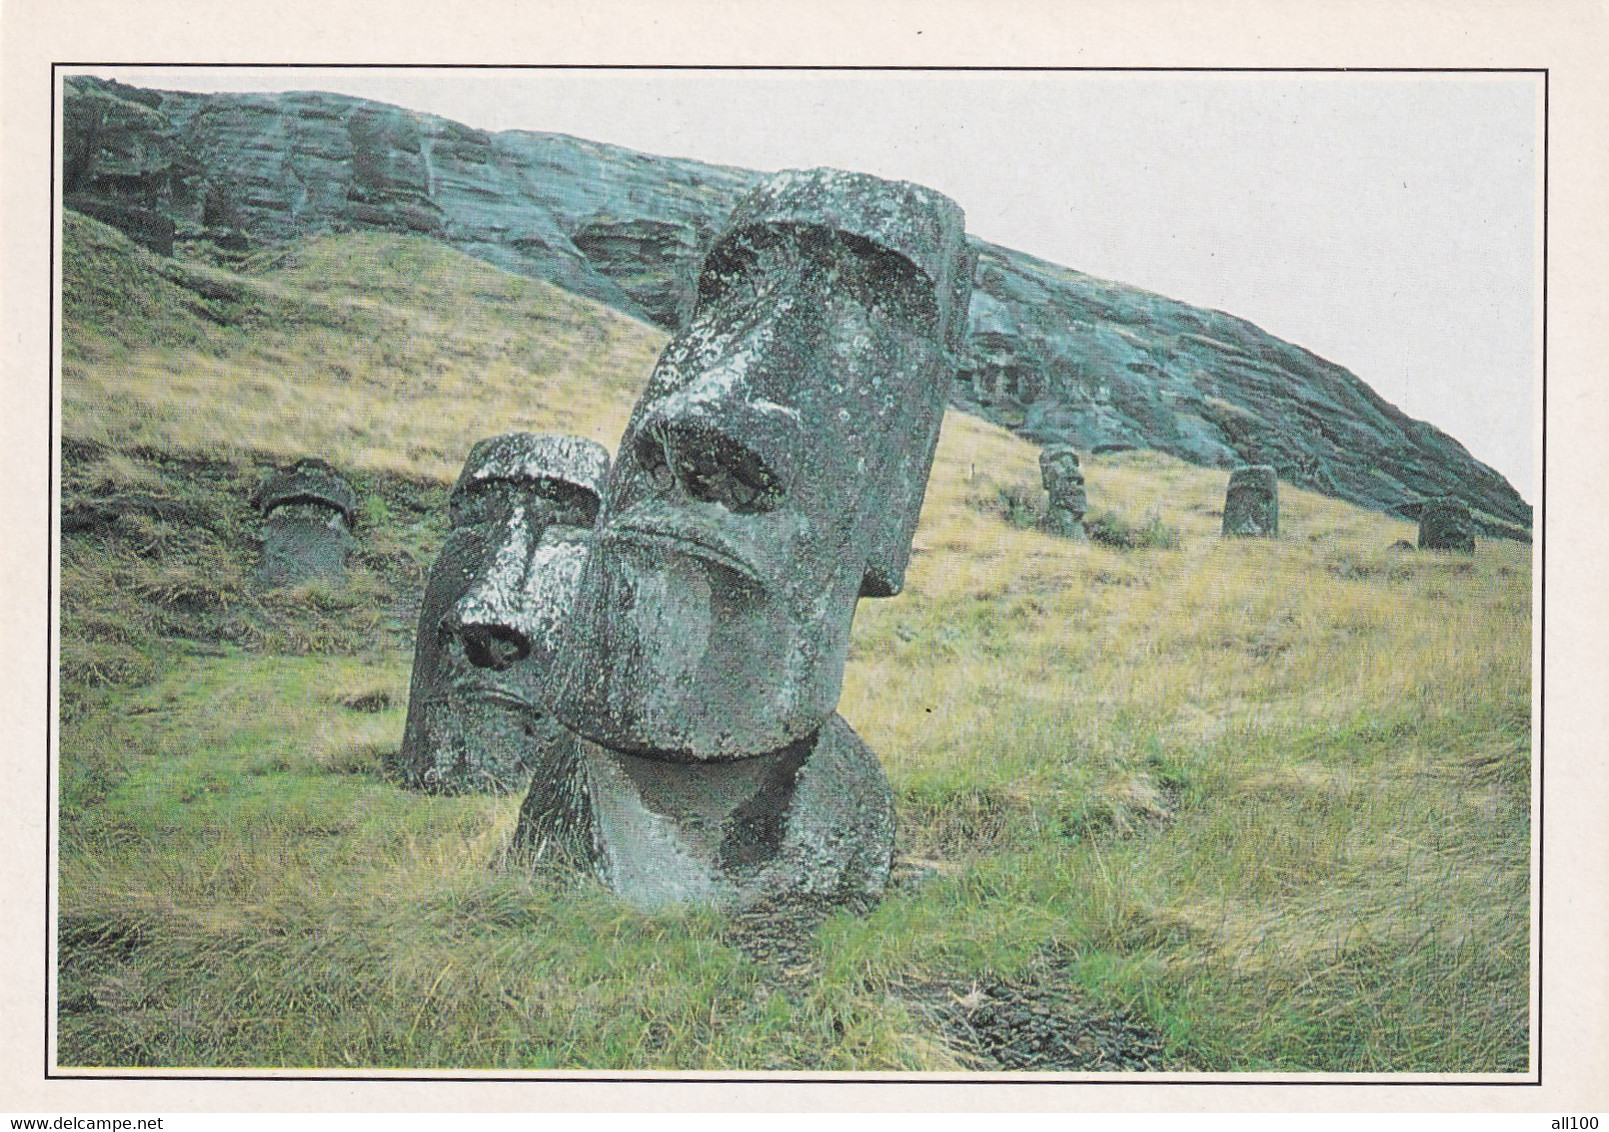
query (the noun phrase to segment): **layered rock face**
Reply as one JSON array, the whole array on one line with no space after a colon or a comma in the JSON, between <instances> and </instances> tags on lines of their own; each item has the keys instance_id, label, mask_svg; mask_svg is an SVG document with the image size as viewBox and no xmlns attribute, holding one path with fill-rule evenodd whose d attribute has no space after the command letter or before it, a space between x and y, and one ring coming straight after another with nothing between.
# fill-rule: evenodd
<instances>
[{"instance_id":1,"label":"layered rock face","mask_svg":"<svg viewBox=\"0 0 1609 1132\"><path fill-rule=\"evenodd\" d=\"M544 279L674 332L691 312L701 256L761 173L639 153L555 134L479 131L435 116L329 94L213 95L150 91L80 77L67 81L63 183L67 202L162 250L203 238L228 251L346 227L421 232L507 270ZM1528 539L1532 510L1507 481L1434 426L1407 417L1348 371L1230 315L1194 307L975 240L979 265L952 403L1042 444L1065 443L1089 453L1151 447L1207 467L1270 464L1286 482L1368 507L1410 516L1424 497L1454 496L1468 504L1485 533Z\"/></svg>"},{"instance_id":2,"label":"layered rock face","mask_svg":"<svg viewBox=\"0 0 1609 1132\"><path fill-rule=\"evenodd\" d=\"M165 218L173 225L167 241L206 238L227 248L281 242L326 230L387 229L428 235L511 272L543 279L665 328L675 329L692 307L691 285L704 251L735 204L760 177L750 172L644 155L560 135L516 131L489 134L445 119L350 97L318 93L213 95L151 91L87 78L66 82L64 190L69 208L81 200L105 222L124 227L112 213L113 204Z\"/></svg>"}]
</instances>

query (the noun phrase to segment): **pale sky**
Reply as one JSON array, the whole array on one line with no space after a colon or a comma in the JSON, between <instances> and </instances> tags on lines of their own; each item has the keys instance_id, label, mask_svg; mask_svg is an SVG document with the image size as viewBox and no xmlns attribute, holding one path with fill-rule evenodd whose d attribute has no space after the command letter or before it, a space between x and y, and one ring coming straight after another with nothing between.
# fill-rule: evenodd
<instances>
[{"instance_id":1,"label":"pale sky","mask_svg":"<svg viewBox=\"0 0 1609 1132\"><path fill-rule=\"evenodd\" d=\"M1404 412L1444 429L1536 503L1532 410L1539 373L1541 79L1538 75L795 71L122 67L93 72L142 86L203 91L327 90L429 111L484 130L522 129L564 133L653 153L762 170L826 165L921 182L959 201L976 236L1096 275L1239 316L1348 368Z\"/></svg>"}]
</instances>

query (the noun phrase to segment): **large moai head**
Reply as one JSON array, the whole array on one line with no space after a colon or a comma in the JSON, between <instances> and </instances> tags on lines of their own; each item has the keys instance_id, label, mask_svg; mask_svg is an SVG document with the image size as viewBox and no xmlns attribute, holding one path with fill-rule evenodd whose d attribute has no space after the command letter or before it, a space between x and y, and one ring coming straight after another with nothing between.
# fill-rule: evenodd
<instances>
[{"instance_id":1,"label":"large moai head","mask_svg":"<svg viewBox=\"0 0 1609 1132\"><path fill-rule=\"evenodd\" d=\"M1278 481L1275 469L1268 465L1245 465L1233 470L1228 486L1223 511L1222 535L1232 537L1277 537L1279 532L1278 521Z\"/></svg>"},{"instance_id":2,"label":"large moai head","mask_svg":"<svg viewBox=\"0 0 1609 1132\"><path fill-rule=\"evenodd\" d=\"M819 168L775 174L741 203L703 263L694 314L663 352L622 438L566 647L556 669L554 708L567 725L607 747L681 761L736 758L778 748L817 730L837 705L855 602L899 592L952 378L953 349L965 338L972 265L959 206L923 186Z\"/></svg>"},{"instance_id":3,"label":"large moai head","mask_svg":"<svg viewBox=\"0 0 1609 1132\"><path fill-rule=\"evenodd\" d=\"M326 460L306 458L274 472L257 490L254 500L263 519L261 556L255 578L256 587L265 590L292 586L315 579L338 583L345 578L347 563L355 543L352 533L357 497L348 483Z\"/></svg>"},{"instance_id":4,"label":"large moai head","mask_svg":"<svg viewBox=\"0 0 1609 1132\"><path fill-rule=\"evenodd\" d=\"M1420 511L1418 539L1418 548L1422 550L1444 550L1473 555L1475 548L1475 525L1467 504L1453 497L1445 496L1425 500Z\"/></svg>"},{"instance_id":5,"label":"large moai head","mask_svg":"<svg viewBox=\"0 0 1609 1132\"><path fill-rule=\"evenodd\" d=\"M416 786L450 791L523 789L564 736L541 705L561 626L573 603L610 460L603 446L582 438L511 433L476 443L449 498L451 531L431 569L422 601L401 762L405 776Z\"/></svg>"}]
</instances>

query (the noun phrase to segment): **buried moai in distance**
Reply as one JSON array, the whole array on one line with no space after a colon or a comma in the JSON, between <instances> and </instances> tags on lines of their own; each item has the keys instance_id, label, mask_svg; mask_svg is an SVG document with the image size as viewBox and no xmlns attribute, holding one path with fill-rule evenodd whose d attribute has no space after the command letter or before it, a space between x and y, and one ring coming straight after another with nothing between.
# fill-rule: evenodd
<instances>
[{"instance_id":1,"label":"buried moai in distance","mask_svg":"<svg viewBox=\"0 0 1609 1132\"><path fill-rule=\"evenodd\" d=\"M1246 465L1235 468L1230 477L1223 510L1222 535L1232 537L1277 537L1279 532L1278 481L1275 469L1268 465Z\"/></svg>"},{"instance_id":2,"label":"buried moai in distance","mask_svg":"<svg viewBox=\"0 0 1609 1132\"><path fill-rule=\"evenodd\" d=\"M1043 488L1048 494L1047 528L1053 533L1079 541L1087 540L1083 519L1087 511L1086 487L1076 450L1070 444L1046 444L1039 457Z\"/></svg>"},{"instance_id":3,"label":"buried moai in distance","mask_svg":"<svg viewBox=\"0 0 1609 1132\"><path fill-rule=\"evenodd\" d=\"M289 587L316 579L337 584L344 581L349 558L357 543L352 534L356 510L356 496L348 482L324 459L305 458L274 472L257 490L253 499L263 519L261 553L253 584L261 591Z\"/></svg>"},{"instance_id":4,"label":"buried moai in distance","mask_svg":"<svg viewBox=\"0 0 1609 1132\"><path fill-rule=\"evenodd\" d=\"M607 449L583 438L510 433L476 443L449 497L450 533L431 568L421 604L407 717L399 761L404 780L417 787L446 792L506 792L528 788L534 772L550 767L558 748L575 741L546 715L542 692L557 645L560 623L570 612L609 463Z\"/></svg>"},{"instance_id":5,"label":"buried moai in distance","mask_svg":"<svg viewBox=\"0 0 1609 1132\"><path fill-rule=\"evenodd\" d=\"M1418 538L1418 550L1442 550L1465 554L1473 554L1475 550L1475 523L1467 505L1455 497L1444 496L1426 499L1420 507Z\"/></svg>"},{"instance_id":6,"label":"buried moai in distance","mask_svg":"<svg viewBox=\"0 0 1609 1132\"><path fill-rule=\"evenodd\" d=\"M742 202L702 265L694 314L663 352L623 437L550 688L555 715L586 739L557 779L536 781L522 813L518 840L539 856L576 860L636 905L689 901L731 907L788 897L866 898L881 892L892 858L892 795L877 759L836 713L856 601L899 593L951 383L953 350L965 332L972 262L958 205L923 187L828 169L778 173Z\"/></svg>"}]
</instances>

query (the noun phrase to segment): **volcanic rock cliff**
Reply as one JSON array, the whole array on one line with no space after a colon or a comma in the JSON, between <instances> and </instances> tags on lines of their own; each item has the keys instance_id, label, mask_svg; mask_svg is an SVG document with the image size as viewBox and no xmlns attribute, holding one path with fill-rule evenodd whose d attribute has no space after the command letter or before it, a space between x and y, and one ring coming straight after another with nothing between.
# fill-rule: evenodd
<instances>
[{"instance_id":1,"label":"volcanic rock cliff","mask_svg":"<svg viewBox=\"0 0 1609 1132\"><path fill-rule=\"evenodd\" d=\"M225 256L331 229L382 228L423 233L509 271L544 279L669 330L687 316L700 255L759 172L660 157L561 135L516 131L486 133L439 117L345 96L317 93L210 95L148 90L86 77L66 81L62 181L66 206L110 223L164 255L204 241ZM1041 443L1063 441L1090 452L1152 447L1202 465L1273 464L1286 481L1368 507L1412 517L1424 496L1455 495L1473 507L1488 533L1528 539L1532 510L1507 481L1434 426L1407 417L1348 371L1228 314L1201 309L978 241L979 261L970 315L971 339L953 395L954 404Z\"/></svg>"}]
</instances>

